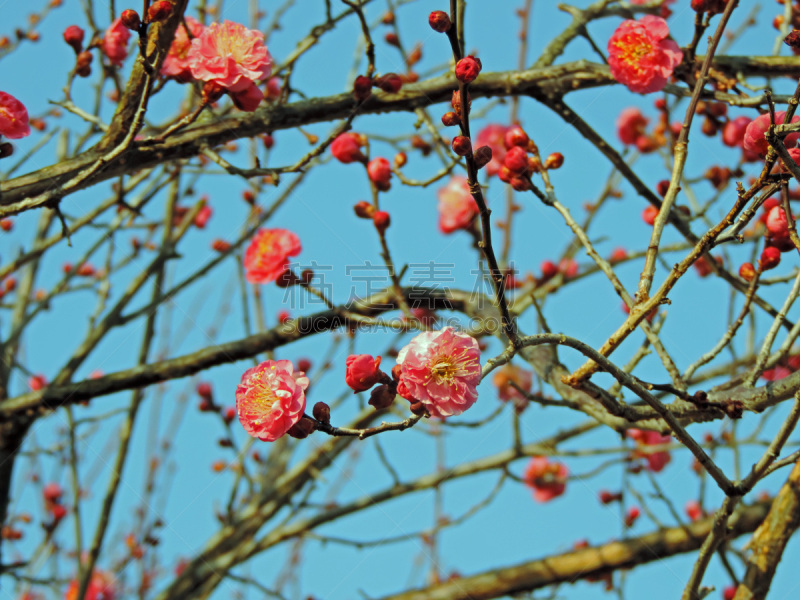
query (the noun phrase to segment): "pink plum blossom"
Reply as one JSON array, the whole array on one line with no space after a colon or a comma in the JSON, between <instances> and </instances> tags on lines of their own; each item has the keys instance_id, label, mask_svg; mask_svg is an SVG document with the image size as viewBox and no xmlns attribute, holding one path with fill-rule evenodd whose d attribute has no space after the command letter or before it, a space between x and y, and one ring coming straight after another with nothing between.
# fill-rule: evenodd
<instances>
[{"instance_id":1,"label":"pink plum blossom","mask_svg":"<svg viewBox=\"0 0 800 600\"><path fill-rule=\"evenodd\" d=\"M748 124L745 131L743 139L743 146L745 150L758 155L762 157L766 156L769 146L767 141L765 135L771 123L769 112L759 116ZM793 133L788 135L784 139L784 143L787 148L791 148L800 137L799 133ZM775 124L782 124L785 116L785 111L779 111L775 113ZM792 119L792 124L800 119L800 115L795 115Z\"/></svg>"},{"instance_id":2,"label":"pink plum blossom","mask_svg":"<svg viewBox=\"0 0 800 600\"><path fill-rule=\"evenodd\" d=\"M290 360L268 360L244 372L235 393L238 417L247 434L265 441L275 441L289 431L303 416L306 405L305 391L310 383L303 371L295 371Z\"/></svg>"},{"instance_id":3,"label":"pink plum blossom","mask_svg":"<svg viewBox=\"0 0 800 600\"><path fill-rule=\"evenodd\" d=\"M632 145L637 143L638 138L645 135L645 129L649 121L641 112L637 107L629 107L622 110L616 122L618 136L622 143L628 145Z\"/></svg>"},{"instance_id":4,"label":"pink plum blossom","mask_svg":"<svg viewBox=\"0 0 800 600\"><path fill-rule=\"evenodd\" d=\"M29 119L26 107L16 98L10 94L0 91L0 136L4 136L10 139L18 139L30 135Z\"/></svg>"},{"instance_id":5,"label":"pink plum blossom","mask_svg":"<svg viewBox=\"0 0 800 600\"><path fill-rule=\"evenodd\" d=\"M102 51L109 59L112 65L119 67L128 54L127 46L131 35L130 31L122 22L121 18L117 18L109 27L105 32L102 42Z\"/></svg>"},{"instance_id":6,"label":"pink plum blossom","mask_svg":"<svg viewBox=\"0 0 800 600\"><path fill-rule=\"evenodd\" d=\"M450 326L438 331L423 332L412 339L410 343L398 353L397 362L400 367L400 376L397 390L400 395L409 400L421 402L432 416L442 418L460 414L472 406L477 399L477 387L481 379L480 352L477 340L466 334L460 333Z\"/></svg>"},{"instance_id":7,"label":"pink plum blossom","mask_svg":"<svg viewBox=\"0 0 800 600\"><path fill-rule=\"evenodd\" d=\"M542 503L550 501L564 493L569 472L568 468L564 464L557 462L550 462L548 458L543 456L535 456L530 461L522 477L525 484L532 488L535 501Z\"/></svg>"},{"instance_id":8,"label":"pink plum blossom","mask_svg":"<svg viewBox=\"0 0 800 600\"><path fill-rule=\"evenodd\" d=\"M238 99L237 106L245 110L256 110L253 106L255 82L269 78L271 74L272 58L263 42L265 36L259 31L247 29L243 25L225 20L223 23L213 23L191 42L187 57L192 76L200 81L211 82L226 89ZM262 99L264 94L258 91Z\"/></svg>"},{"instance_id":9,"label":"pink plum blossom","mask_svg":"<svg viewBox=\"0 0 800 600\"><path fill-rule=\"evenodd\" d=\"M292 232L284 229L260 229L256 234L245 252L244 260L245 274L248 281L252 283L268 283L276 280L287 269L290 257L298 255L303 250L298 236Z\"/></svg>"},{"instance_id":10,"label":"pink plum blossom","mask_svg":"<svg viewBox=\"0 0 800 600\"><path fill-rule=\"evenodd\" d=\"M639 450L636 451L635 455L644 459L648 462L647 469L653 472L659 472L670 462L671 458L669 452L665 450L655 452L651 452L644 447L649 446L656 446L670 443L671 439L670 435L663 435L658 432L638 429L629 429L627 432L628 437L636 441Z\"/></svg>"},{"instance_id":11,"label":"pink plum blossom","mask_svg":"<svg viewBox=\"0 0 800 600\"><path fill-rule=\"evenodd\" d=\"M469 227L479 211L478 207L470 192L467 179L461 176L453 176L445 187L441 188L438 192L439 227L443 233L448 234L460 229L465 229Z\"/></svg>"},{"instance_id":12,"label":"pink plum blossom","mask_svg":"<svg viewBox=\"0 0 800 600\"><path fill-rule=\"evenodd\" d=\"M662 90L677 65L681 62L683 55L677 44L669 38L669 27L663 18L646 15L637 21L625 20L612 35L608 42L609 64L612 76L619 82L627 86L631 91L639 93L648 93Z\"/></svg>"},{"instance_id":13,"label":"pink plum blossom","mask_svg":"<svg viewBox=\"0 0 800 600\"><path fill-rule=\"evenodd\" d=\"M190 81L192 77L189 58L188 56L192 41L189 36L182 22L176 30L173 41L161 67L161 74L167 77L172 77L182 81ZM204 26L194 18L188 16L184 18L194 39L197 38L204 32Z\"/></svg>"}]
</instances>

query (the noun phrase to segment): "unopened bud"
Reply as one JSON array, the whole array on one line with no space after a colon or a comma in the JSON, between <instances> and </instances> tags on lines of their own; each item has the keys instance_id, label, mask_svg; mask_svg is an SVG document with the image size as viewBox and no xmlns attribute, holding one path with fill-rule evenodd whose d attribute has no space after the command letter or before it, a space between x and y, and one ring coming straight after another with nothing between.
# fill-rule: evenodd
<instances>
[{"instance_id":1,"label":"unopened bud","mask_svg":"<svg viewBox=\"0 0 800 600\"><path fill-rule=\"evenodd\" d=\"M442 115L441 122L446 126L455 126L461 124L461 119L456 113L452 111L448 111Z\"/></svg>"},{"instance_id":2,"label":"unopened bud","mask_svg":"<svg viewBox=\"0 0 800 600\"><path fill-rule=\"evenodd\" d=\"M314 431L315 427L314 422L307 418L302 418L293 426L287 431L288 435L297 439L304 439Z\"/></svg>"},{"instance_id":3,"label":"unopened bud","mask_svg":"<svg viewBox=\"0 0 800 600\"><path fill-rule=\"evenodd\" d=\"M357 202L354 206L354 211L356 215L360 218L368 219L372 219L376 211L373 205L366 201L361 201Z\"/></svg>"},{"instance_id":4,"label":"unopened bud","mask_svg":"<svg viewBox=\"0 0 800 600\"><path fill-rule=\"evenodd\" d=\"M373 222L375 226L379 233L383 234L390 225L390 216L388 212L382 211L376 211L373 216Z\"/></svg>"},{"instance_id":5,"label":"unopened bud","mask_svg":"<svg viewBox=\"0 0 800 600\"><path fill-rule=\"evenodd\" d=\"M453 150L457 155L462 156L466 156L470 154L472 150L471 139L465 136L456 136L452 141L451 146Z\"/></svg>"},{"instance_id":6,"label":"unopened bud","mask_svg":"<svg viewBox=\"0 0 800 600\"><path fill-rule=\"evenodd\" d=\"M82 46L84 38L84 30L76 25L71 25L66 28L63 33L63 37L66 43L72 47L76 54L79 54L82 50Z\"/></svg>"},{"instance_id":7,"label":"unopened bud","mask_svg":"<svg viewBox=\"0 0 800 600\"><path fill-rule=\"evenodd\" d=\"M396 395L395 392L391 391L388 385L383 384L376 387L371 391L370 398L368 403L377 410L387 409L394 401Z\"/></svg>"},{"instance_id":8,"label":"unopened bud","mask_svg":"<svg viewBox=\"0 0 800 600\"><path fill-rule=\"evenodd\" d=\"M81 52L77 55L75 69L77 75L81 77L88 77L91 73L91 65L93 58L92 54L89 50Z\"/></svg>"},{"instance_id":9,"label":"unopened bud","mask_svg":"<svg viewBox=\"0 0 800 600\"><path fill-rule=\"evenodd\" d=\"M126 9L121 13L120 18L121 22L124 26L130 30L134 31L138 31L141 25L141 20L139 14L134 10L130 9Z\"/></svg>"},{"instance_id":10,"label":"unopened bud","mask_svg":"<svg viewBox=\"0 0 800 600\"><path fill-rule=\"evenodd\" d=\"M353 91L354 97L358 102L362 102L371 96L372 80L366 76L360 75L354 80Z\"/></svg>"},{"instance_id":11,"label":"unopened bud","mask_svg":"<svg viewBox=\"0 0 800 600\"><path fill-rule=\"evenodd\" d=\"M395 168L402 168L407 162L407 156L405 152L400 152L395 155L393 160Z\"/></svg>"},{"instance_id":12,"label":"unopened bud","mask_svg":"<svg viewBox=\"0 0 800 600\"><path fill-rule=\"evenodd\" d=\"M544 166L547 170L560 168L564 162L564 158L562 154L558 152L556 152L549 155L545 161Z\"/></svg>"},{"instance_id":13,"label":"unopened bud","mask_svg":"<svg viewBox=\"0 0 800 600\"><path fill-rule=\"evenodd\" d=\"M434 31L442 33L446 32L450 29L452 24L450 18L444 11L438 10L430 13L429 18L429 25Z\"/></svg>"},{"instance_id":14,"label":"unopened bud","mask_svg":"<svg viewBox=\"0 0 800 600\"><path fill-rule=\"evenodd\" d=\"M314 406L312 412L313 416L316 420L326 424L330 423L330 409L329 405L323 402L317 402Z\"/></svg>"},{"instance_id":15,"label":"unopened bud","mask_svg":"<svg viewBox=\"0 0 800 600\"><path fill-rule=\"evenodd\" d=\"M148 22L160 22L166 20L171 15L173 8L172 4L167 0L158 0L151 5L148 9L147 18L148 16Z\"/></svg>"},{"instance_id":16,"label":"unopened bud","mask_svg":"<svg viewBox=\"0 0 800 600\"><path fill-rule=\"evenodd\" d=\"M474 159L476 168L480 169L490 162L493 156L492 149L488 146L482 146L474 151Z\"/></svg>"}]
</instances>

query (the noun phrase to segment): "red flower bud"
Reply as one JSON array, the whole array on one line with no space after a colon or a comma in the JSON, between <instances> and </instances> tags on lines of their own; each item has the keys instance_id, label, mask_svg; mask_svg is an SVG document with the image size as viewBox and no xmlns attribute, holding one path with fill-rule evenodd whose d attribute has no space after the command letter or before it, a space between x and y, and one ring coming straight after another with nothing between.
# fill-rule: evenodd
<instances>
[{"instance_id":1,"label":"red flower bud","mask_svg":"<svg viewBox=\"0 0 800 600\"><path fill-rule=\"evenodd\" d=\"M378 87L383 91L387 93L395 93L399 92L403 84L401 77L395 73L389 73L375 79L374 85Z\"/></svg>"},{"instance_id":2,"label":"red flower bud","mask_svg":"<svg viewBox=\"0 0 800 600\"><path fill-rule=\"evenodd\" d=\"M784 39L784 43L793 48L796 49L800 48L800 30L795 29L788 34Z\"/></svg>"},{"instance_id":3,"label":"red flower bud","mask_svg":"<svg viewBox=\"0 0 800 600\"><path fill-rule=\"evenodd\" d=\"M367 166L367 170L369 178L375 185L378 190L382 191L386 191L390 189L391 167L387 159L379 157L370 161Z\"/></svg>"},{"instance_id":4,"label":"red flower bud","mask_svg":"<svg viewBox=\"0 0 800 600\"><path fill-rule=\"evenodd\" d=\"M544 165L545 169L558 169L563 165L564 159L563 154L556 152L549 155L545 161Z\"/></svg>"},{"instance_id":5,"label":"red flower bud","mask_svg":"<svg viewBox=\"0 0 800 600\"><path fill-rule=\"evenodd\" d=\"M528 156L526 150L518 146L514 146L508 150L504 158L503 165L509 169L514 174L520 174L525 173L528 169Z\"/></svg>"},{"instance_id":6,"label":"red flower bud","mask_svg":"<svg viewBox=\"0 0 800 600\"><path fill-rule=\"evenodd\" d=\"M776 267L780 262L780 250L773 246L769 246L763 249L759 262L762 272Z\"/></svg>"},{"instance_id":7,"label":"red flower bud","mask_svg":"<svg viewBox=\"0 0 800 600\"><path fill-rule=\"evenodd\" d=\"M393 160L395 168L400 168L404 166L407 162L407 156L405 152L400 152L395 155Z\"/></svg>"},{"instance_id":8,"label":"red flower bud","mask_svg":"<svg viewBox=\"0 0 800 600\"><path fill-rule=\"evenodd\" d=\"M211 248L216 251L221 253L226 252L231 249L231 244L225 240L219 239L214 239L211 245Z\"/></svg>"},{"instance_id":9,"label":"red flower bud","mask_svg":"<svg viewBox=\"0 0 800 600\"><path fill-rule=\"evenodd\" d=\"M75 70L77 75L81 77L88 77L91 73L91 65L93 58L92 53L87 50L79 53L76 59Z\"/></svg>"},{"instance_id":10,"label":"red flower bud","mask_svg":"<svg viewBox=\"0 0 800 600\"><path fill-rule=\"evenodd\" d=\"M149 6L147 15L148 19L148 22L160 22L166 20L171 15L173 8L172 4L167 0L158 0Z\"/></svg>"},{"instance_id":11,"label":"red flower bud","mask_svg":"<svg viewBox=\"0 0 800 600\"><path fill-rule=\"evenodd\" d=\"M13 154L13 144L6 142L2 142L4 143L0 143L0 159L8 157Z\"/></svg>"},{"instance_id":12,"label":"red flower bud","mask_svg":"<svg viewBox=\"0 0 800 600\"><path fill-rule=\"evenodd\" d=\"M376 211L373 205L366 201L361 201L357 202L354 206L354 211L356 215L360 218L368 219L372 219Z\"/></svg>"},{"instance_id":13,"label":"red flower bud","mask_svg":"<svg viewBox=\"0 0 800 600\"><path fill-rule=\"evenodd\" d=\"M444 113L441 119L442 123L446 126L455 126L461 124L461 119L456 113L452 111L447 111L449 112Z\"/></svg>"},{"instance_id":14,"label":"red flower bud","mask_svg":"<svg viewBox=\"0 0 800 600\"><path fill-rule=\"evenodd\" d=\"M307 418L301 418L298 422L287 431L288 435L296 439L303 439L307 437L315 430L315 426L314 422Z\"/></svg>"},{"instance_id":15,"label":"red flower bud","mask_svg":"<svg viewBox=\"0 0 800 600\"><path fill-rule=\"evenodd\" d=\"M363 161L365 158L360 150L364 143L360 135L351 132L341 134L334 139L330 147L332 155L342 163L347 164L356 161Z\"/></svg>"},{"instance_id":16,"label":"red flower bud","mask_svg":"<svg viewBox=\"0 0 800 600\"><path fill-rule=\"evenodd\" d=\"M346 360L346 374L345 379L348 386L356 392L366 391L382 380L383 374L380 369L381 357L373 357L368 354L363 354L359 355L350 355Z\"/></svg>"},{"instance_id":17,"label":"red flower bud","mask_svg":"<svg viewBox=\"0 0 800 600\"><path fill-rule=\"evenodd\" d=\"M357 102L362 102L371 96L372 80L366 76L360 75L355 78L353 89L353 93Z\"/></svg>"},{"instance_id":18,"label":"red flower bud","mask_svg":"<svg viewBox=\"0 0 800 600\"><path fill-rule=\"evenodd\" d=\"M453 150L457 155L462 156L466 156L470 154L472 150L471 139L465 136L456 136L452 141L451 145Z\"/></svg>"},{"instance_id":19,"label":"red flower bud","mask_svg":"<svg viewBox=\"0 0 800 600\"><path fill-rule=\"evenodd\" d=\"M297 360L297 370L307 372L312 368L312 363L310 359L306 358L301 358Z\"/></svg>"},{"instance_id":20,"label":"red flower bud","mask_svg":"<svg viewBox=\"0 0 800 600\"><path fill-rule=\"evenodd\" d=\"M756 272L753 264L748 262L741 264L739 271L739 276L743 279L749 282L755 277Z\"/></svg>"},{"instance_id":21,"label":"red flower bud","mask_svg":"<svg viewBox=\"0 0 800 600\"><path fill-rule=\"evenodd\" d=\"M527 149L530 140L528 136L521 127L517 125L510 128L504 135L504 146L509 149L515 146L519 146Z\"/></svg>"},{"instance_id":22,"label":"red flower bud","mask_svg":"<svg viewBox=\"0 0 800 600\"><path fill-rule=\"evenodd\" d=\"M126 9L121 13L120 18L123 25L127 28L133 31L138 31L141 25L141 20L139 14L134 10L130 9Z\"/></svg>"},{"instance_id":23,"label":"red flower bud","mask_svg":"<svg viewBox=\"0 0 800 600\"><path fill-rule=\"evenodd\" d=\"M452 24L448 15L443 11L432 11L429 16L429 24L432 29L437 32L443 33L448 31Z\"/></svg>"},{"instance_id":24,"label":"red flower bud","mask_svg":"<svg viewBox=\"0 0 800 600\"><path fill-rule=\"evenodd\" d=\"M63 37L66 43L72 47L76 54L79 54L82 50L82 46L84 38L84 30L76 25L71 25L66 28L63 33Z\"/></svg>"},{"instance_id":25,"label":"red flower bud","mask_svg":"<svg viewBox=\"0 0 800 600\"><path fill-rule=\"evenodd\" d=\"M388 228L390 224L390 216L388 212L382 211L377 211L373 216L373 222L375 226L379 233L383 234Z\"/></svg>"},{"instance_id":26,"label":"red flower bud","mask_svg":"<svg viewBox=\"0 0 800 600\"><path fill-rule=\"evenodd\" d=\"M465 83L469 83L475 80L480 72L482 67L480 59L473 56L468 56L458 61L455 68L455 74L457 79Z\"/></svg>"},{"instance_id":27,"label":"red flower bud","mask_svg":"<svg viewBox=\"0 0 800 600\"><path fill-rule=\"evenodd\" d=\"M197 394L202 398L209 401L213 401L213 392L211 384L207 382L201 382L197 384L196 389Z\"/></svg>"},{"instance_id":28,"label":"red flower bud","mask_svg":"<svg viewBox=\"0 0 800 600\"><path fill-rule=\"evenodd\" d=\"M645 223L652 226L654 223L659 211L657 207L651 205L645 208L642 213L642 217Z\"/></svg>"}]
</instances>

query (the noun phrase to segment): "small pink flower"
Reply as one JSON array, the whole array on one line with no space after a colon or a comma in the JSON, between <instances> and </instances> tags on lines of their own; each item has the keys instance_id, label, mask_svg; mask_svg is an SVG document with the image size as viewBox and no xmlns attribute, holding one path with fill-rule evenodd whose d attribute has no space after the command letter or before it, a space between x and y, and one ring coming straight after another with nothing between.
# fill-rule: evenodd
<instances>
[{"instance_id":1,"label":"small pink flower","mask_svg":"<svg viewBox=\"0 0 800 600\"><path fill-rule=\"evenodd\" d=\"M131 35L130 31L122 22L121 18L117 18L109 27L105 32L102 42L102 49L113 65L119 67L128 54L127 45Z\"/></svg>"},{"instance_id":2,"label":"small pink flower","mask_svg":"<svg viewBox=\"0 0 800 600\"><path fill-rule=\"evenodd\" d=\"M401 366L398 394L411 401L421 401L432 416L442 418L460 414L472 406L477 399L477 387L481 379L480 352L477 340L466 334L457 332L450 326L438 331L424 332L413 338L410 343L399 352L396 363Z\"/></svg>"},{"instance_id":3,"label":"small pink flower","mask_svg":"<svg viewBox=\"0 0 800 600\"><path fill-rule=\"evenodd\" d=\"M479 211L477 204L469 191L469 185L467 179L461 176L453 176L445 187L441 188L438 192L439 227L443 233L448 234L460 229L468 229Z\"/></svg>"},{"instance_id":4,"label":"small pink flower","mask_svg":"<svg viewBox=\"0 0 800 600\"><path fill-rule=\"evenodd\" d=\"M638 21L624 20L608 41L609 65L613 77L634 92L641 93L648 93L662 90L677 65L681 62L683 55L677 44L672 40L668 39L669 29L663 18L646 15Z\"/></svg>"},{"instance_id":5,"label":"small pink flower","mask_svg":"<svg viewBox=\"0 0 800 600\"><path fill-rule=\"evenodd\" d=\"M574 278L578 273L579 268L577 262L572 258L565 258L560 260L558 265L558 269L563 275L565 279Z\"/></svg>"},{"instance_id":6,"label":"small pink flower","mask_svg":"<svg viewBox=\"0 0 800 600\"><path fill-rule=\"evenodd\" d=\"M29 119L26 107L18 100L13 96L5 92L0 91L0 136L4 136L10 139L18 139L30 135Z\"/></svg>"},{"instance_id":7,"label":"small pink flower","mask_svg":"<svg viewBox=\"0 0 800 600\"><path fill-rule=\"evenodd\" d=\"M360 355L350 355L346 360L346 374L345 379L348 386L356 392L361 392L370 389L382 379L384 373L380 370L381 356L373 357L368 354L362 354Z\"/></svg>"},{"instance_id":8,"label":"small pink flower","mask_svg":"<svg viewBox=\"0 0 800 600\"><path fill-rule=\"evenodd\" d=\"M670 443L671 439L670 435L663 435L657 432L653 431L634 429L629 429L627 432L628 437L635 440L639 448L634 455L643 458L648 462L647 469L653 472L659 472L670 462L671 458L668 451L650 452L643 447L648 446L653 446L662 445Z\"/></svg>"},{"instance_id":9,"label":"small pink flower","mask_svg":"<svg viewBox=\"0 0 800 600\"><path fill-rule=\"evenodd\" d=\"M498 124L489 124L478 133L476 140L476 147L485 146L489 146L492 151L492 159L486 166L488 176L496 175L499 170L505 156L506 148L504 144L506 133L512 128Z\"/></svg>"},{"instance_id":10,"label":"small pink flower","mask_svg":"<svg viewBox=\"0 0 800 600\"><path fill-rule=\"evenodd\" d=\"M769 112L759 116L748 124L745 131L743 139L743 146L744 150L758 155L762 157L766 156L769 146L767 141L765 135L771 123ZM792 148L800 137L800 133L793 133L788 135L784 139L784 143L787 148ZM782 124L785 116L785 111L779 111L775 113L775 121L776 125ZM800 119L800 115L795 115L792 119L792 124Z\"/></svg>"},{"instance_id":11,"label":"small pink flower","mask_svg":"<svg viewBox=\"0 0 800 600\"><path fill-rule=\"evenodd\" d=\"M117 593L114 576L110 573L97 570L92 575L83 600L115 600ZM79 590L79 583L77 579L70 582L69 586L64 596L64 600L76 600Z\"/></svg>"},{"instance_id":12,"label":"small pink flower","mask_svg":"<svg viewBox=\"0 0 800 600\"><path fill-rule=\"evenodd\" d=\"M255 81L266 79L271 75L272 59L263 41L264 37L260 31L247 29L243 25L225 20L224 24L213 23L204 30L201 35L192 40L187 56L192 76L200 81L211 81L232 92L241 92L253 86Z\"/></svg>"},{"instance_id":13,"label":"small pink flower","mask_svg":"<svg viewBox=\"0 0 800 600\"><path fill-rule=\"evenodd\" d=\"M265 441L275 441L289 431L303 416L306 405L305 391L310 382L303 371L295 371L290 360L269 360L245 371L236 390L236 402L239 419L247 434Z\"/></svg>"},{"instance_id":14,"label":"small pink flower","mask_svg":"<svg viewBox=\"0 0 800 600\"><path fill-rule=\"evenodd\" d=\"M365 160L365 158L361 151L361 147L365 144L364 140L361 135L350 132L339 134L333 141L330 147L332 155L343 164L348 164L353 162Z\"/></svg>"},{"instance_id":15,"label":"small pink flower","mask_svg":"<svg viewBox=\"0 0 800 600\"><path fill-rule=\"evenodd\" d=\"M173 77L180 81L189 81L193 78L192 75L188 56L192 41L189 37L182 22L176 30L173 41L161 67L161 74L166 77ZM194 39L197 38L204 32L204 26L194 18L188 16L184 18Z\"/></svg>"},{"instance_id":16,"label":"small pink flower","mask_svg":"<svg viewBox=\"0 0 800 600\"><path fill-rule=\"evenodd\" d=\"M284 229L260 229L256 234L245 252L244 263L247 280L252 283L268 283L274 281L287 269L290 257L298 255L302 249L300 241L296 234Z\"/></svg>"},{"instance_id":17,"label":"small pink flower","mask_svg":"<svg viewBox=\"0 0 800 600\"><path fill-rule=\"evenodd\" d=\"M645 129L649 121L641 112L638 108L630 107L622 110L616 122L618 136L622 143L628 145L632 145L636 144L639 138L645 135Z\"/></svg>"},{"instance_id":18,"label":"small pink flower","mask_svg":"<svg viewBox=\"0 0 800 600\"><path fill-rule=\"evenodd\" d=\"M542 503L550 501L564 493L569 472L568 468L564 464L557 462L550 462L546 456L535 456L530 461L522 477L525 484L532 488L535 501Z\"/></svg>"}]
</instances>

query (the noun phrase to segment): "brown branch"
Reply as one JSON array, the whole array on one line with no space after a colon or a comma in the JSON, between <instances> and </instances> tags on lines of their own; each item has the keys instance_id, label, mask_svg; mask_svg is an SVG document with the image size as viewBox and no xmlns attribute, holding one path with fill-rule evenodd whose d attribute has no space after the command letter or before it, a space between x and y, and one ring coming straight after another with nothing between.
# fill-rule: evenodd
<instances>
[{"instance_id":1,"label":"brown branch","mask_svg":"<svg viewBox=\"0 0 800 600\"><path fill-rule=\"evenodd\" d=\"M380 600L486 600L523 592L528 592L559 583L572 583L581 579L596 578L620 569L629 568L679 554L697 550L711 529L714 518L706 518L690 524L660 530L642 536L621 541L612 541L601 546L591 547L503 568L498 568L475 575L452 580L444 583L385 597ZM753 504L744 508L731 519L729 534L732 538L755 530L767 514L769 502Z\"/></svg>"},{"instance_id":2,"label":"brown branch","mask_svg":"<svg viewBox=\"0 0 800 600\"><path fill-rule=\"evenodd\" d=\"M75 191L138 169L156 166L167 160L185 159L198 155L206 147L215 147L237 139L250 137L283 129L291 129L313 123L347 118L352 112L354 101L351 92L340 95L266 107L253 113L236 113L212 123L195 124L161 142L145 141L135 142L120 156L70 191ZM616 84L605 65L580 60L556 66L509 72L484 73L470 85L471 98L525 95L536 97L560 97L573 91ZM55 188L91 167L104 153L96 147L74 158L7 181L0 184L0 216L12 215L36 207L24 200ZM359 107L360 114L410 111L451 100L454 78L447 76L407 85L397 94L374 94ZM717 57L714 61L714 68L764 76L800 76L800 65L790 57ZM731 99L739 97L723 94L720 98ZM683 88L671 87L672 91L683 93Z\"/></svg>"}]
</instances>

